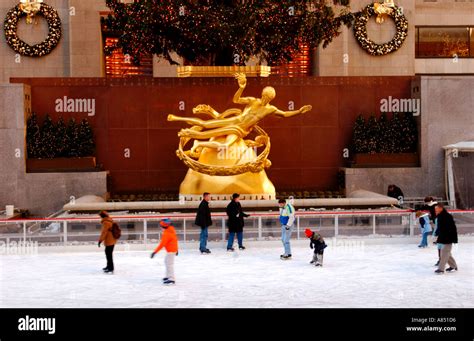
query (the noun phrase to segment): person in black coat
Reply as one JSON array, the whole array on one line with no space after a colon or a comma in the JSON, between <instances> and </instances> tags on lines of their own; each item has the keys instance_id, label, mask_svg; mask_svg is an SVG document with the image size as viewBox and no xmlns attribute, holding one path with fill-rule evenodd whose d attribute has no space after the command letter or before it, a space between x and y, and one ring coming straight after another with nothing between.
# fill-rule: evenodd
<instances>
[{"instance_id":1,"label":"person in black coat","mask_svg":"<svg viewBox=\"0 0 474 341\"><path fill-rule=\"evenodd\" d=\"M388 186L387 195L389 197L391 197L397 199L399 202L398 206L403 205L404 195L401 189L397 186L393 184L392 184Z\"/></svg>"},{"instance_id":2,"label":"person in black coat","mask_svg":"<svg viewBox=\"0 0 474 341\"><path fill-rule=\"evenodd\" d=\"M232 196L232 201L227 205L226 211L228 218L229 237L227 247L227 251L234 251L233 244L236 233L237 237L240 251L246 249L243 245L243 236L244 218L250 216L243 212L239 199L240 195L235 192Z\"/></svg>"},{"instance_id":3,"label":"person in black coat","mask_svg":"<svg viewBox=\"0 0 474 341\"><path fill-rule=\"evenodd\" d=\"M199 247L201 254L208 254L212 252L207 248L208 234L208 228L212 225L211 212L209 206L210 197L210 193L205 192L203 195L203 199L200 204L197 212L195 220L195 224L201 228L200 239L200 245Z\"/></svg>"},{"instance_id":4,"label":"person in black coat","mask_svg":"<svg viewBox=\"0 0 474 341\"><path fill-rule=\"evenodd\" d=\"M441 255L438 268L435 272L439 274L444 273L445 270L448 272L453 272L458 270L456 262L451 253L453 243L458 243L457 228L453 216L447 212L443 205L438 203L435 208L436 216L436 223L437 227L435 235L437 237L436 242L441 250ZM447 263L450 268L445 269L446 265Z\"/></svg>"}]
</instances>

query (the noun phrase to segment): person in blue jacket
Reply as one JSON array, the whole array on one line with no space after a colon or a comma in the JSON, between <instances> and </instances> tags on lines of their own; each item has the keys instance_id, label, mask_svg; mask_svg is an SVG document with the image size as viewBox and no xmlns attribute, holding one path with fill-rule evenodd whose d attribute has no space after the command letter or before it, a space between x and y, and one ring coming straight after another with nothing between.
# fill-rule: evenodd
<instances>
[{"instance_id":1,"label":"person in blue jacket","mask_svg":"<svg viewBox=\"0 0 474 341\"><path fill-rule=\"evenodd\" d=\"M285 199L279 199L279 205L280 215L279 220L281 225L282 233L282 241L284 248L284 254L280 255L280 259L284 260L288 260L292 258L291 251L290 240L295 220L295 209L291 203L287 203Z\"/></svg>"},{"instance_id":2,"label":"person in blue jacket","mask_svg":"<svg viewBox=\"0 0 474 341\"><path fill-rule=\"evenodd\" d=\"M431 234L432 230L429 217L429 214L421 211L417 211L416 214L416 218L418 219L422 237L420 244L417 246L420 248L424 248L428 247L428 236Z\"/></svg>"}]
</instances>

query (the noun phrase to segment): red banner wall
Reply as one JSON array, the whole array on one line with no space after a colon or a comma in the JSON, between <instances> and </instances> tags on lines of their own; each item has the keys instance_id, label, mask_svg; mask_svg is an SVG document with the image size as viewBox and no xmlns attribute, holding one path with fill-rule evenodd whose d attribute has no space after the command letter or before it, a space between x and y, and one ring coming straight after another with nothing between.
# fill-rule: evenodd
<instances>
[{"instance_id":1,"label":"red banner wall","mask_svg":"<svg viewBox=\"0 0 474 341\"><path fill-rule=\"evenodd\" d=\"M187 169L177 158L175 152L178 142L177 131L186 124L166 121L167 114L194 116L191 109L198 104L209 104L220 112L228 108L239 106L232 103L232 97L238 87L235 80L228 78L157 78L153 79L59 78L14 78L11 82L30 84L32 93L32 109L42 118L47 112L55 119L62 115L66 121L70 116L77 119L88 118L94 129L97 148L97 161L112 174L112 192L168 191L177 192ZM312 112L286 119L268 118L260 125L270 134L272 146L270 157L273 166L266 172L278 190L324 190L337 188L337 170L346 163L342 150L349 147L352 136L352 128L355 118L360 114L380 114L380 100L384 98L410 98L412 77L331 77L271 78L266 79L250 78L243 96L260 96L263 87L269 85L275 86L277 97L272 103L283 110L288 110L288 103L293 102L296 109L308 103L313 106ZM65 96L69 99L95 99L95 116L90 116L84 112L57 112L57 101ZM125 157L125 149L130 149L130 158ZM180 101L184 101L185 110L180 110Z\"/></svg>"}]
</instances>

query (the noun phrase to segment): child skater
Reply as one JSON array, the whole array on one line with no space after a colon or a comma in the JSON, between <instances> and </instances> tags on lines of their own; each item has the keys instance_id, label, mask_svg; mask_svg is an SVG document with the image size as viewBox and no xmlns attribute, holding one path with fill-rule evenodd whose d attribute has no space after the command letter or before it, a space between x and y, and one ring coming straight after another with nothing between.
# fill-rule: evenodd
<instances>
[{"instance_id":1,"label":"child skater","mask_svg":"<svg viewBox=\"0 0 474 341\"><path fill-rule=\"evenodd\" d=\"M166 272L166 276L163 280L163 284L168 285L175 285L174 266L174 260L176 255L178 255L178 242L176 232L174 227L172 226L169 218L166 218L160 221L160 225L163 229L163 232L160 244L159 244L151 255L151 259L164 247L166 249L167 253L165 257Z\"/></svg>"},{"instance_id":2,"label":"child skater","mask_svg":"<svg viewBox=\"0 0 474 341\"><path fill-rule=\"evenodd\" d=\"M305 229L305 234L310 240L310 249L314 249L314 253L313 258L310 264L313 264L318 267L322 267L323 265L323 256L324 250L327 246L323 238L319 233L311 231L310 229Z\"/></svg>"},{"instance_id":3,"label":"child skater","mask_svg":"<svg viewBox=\"0 0 474 341\"><path fill-rule=\"evenodd\" d=\"M420 226L421 231L422 239L419 245L417 246L420 248L424 248L428 247L428 236L431 234L432 230L431 225L429 219L429 213L425 213L421 211L417 211L416 214L416 218L418 218Z\"/></svg>"}]
</instances>

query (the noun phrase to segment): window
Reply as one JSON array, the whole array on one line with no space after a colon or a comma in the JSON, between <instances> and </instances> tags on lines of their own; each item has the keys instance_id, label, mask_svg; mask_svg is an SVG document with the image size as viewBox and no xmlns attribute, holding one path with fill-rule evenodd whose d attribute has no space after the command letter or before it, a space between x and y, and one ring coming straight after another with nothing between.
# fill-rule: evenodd
<instances>
[{"instance_id":1,"label":"window","mask_svg":"<svg viewBox=\"0 0 474 341\"><path fill-rule=\"evenodd\" d=\"M416 28L416 58L451 58L455 57L462 58L474 58L474 35L473 31L474 27L464 26L437 26L427 27L421 26Z\"/></svg>"},{"instance_id":2,"label":"window","mask_svg":"<svg viewBox=\"0 0 474 341\"><path fill-rule=\"evenodd\" d=\"M130 57L123 54L121 50L114 50L111 55L105 56L105 71L106 77L132 77L136 76L149 77L153 77L153 57L146 57L141 59L140 65L134 65ZM111 46L117 42L119 38L109 37L105 37L105 46Z\"/></svg>"},{"instance_id":3,"label":"window","mask_svg":"<svg viewBox=\"0 0 474 341\"><path fill-rule=\"evenodd\" d=\"M300 44L301 51L293 56L293 60L287 63L277 66L272 66L272 74L285 77L299 77L310 76L312 73L312 62L311 64L312 56L312 52L308 45L304 44Z\"/></svg>"},{"instance_id":4,"label":"window","mask_svg":"<svg viewBox=\"0 0 474 341\"><path fill-rule=\"evenodd\" d=\"M108 77L118 78L129 77L153 77L153 55L146 56L141 58L140 65L134 65L131 56L124 55L122 51L116 48L110 55L105 55L104 58L105 76ZM118 40L118 33L109 31L103 21L111 12L104 11L100 13L102 34L104 47L113 46Z\"/></svg>"}]
</instances>

